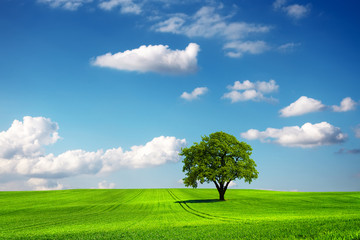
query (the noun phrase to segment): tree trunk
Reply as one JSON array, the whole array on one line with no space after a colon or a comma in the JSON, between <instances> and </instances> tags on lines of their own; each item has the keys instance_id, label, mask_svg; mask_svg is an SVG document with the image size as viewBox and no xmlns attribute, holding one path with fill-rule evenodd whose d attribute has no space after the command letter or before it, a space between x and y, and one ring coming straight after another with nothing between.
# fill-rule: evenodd
<instances>
[{"instance_id":1,"label":"tree trunk","mask_svg":"<svg viewBox=\"0 0 360 240\"><path fill-rule=\"evenodd\" d=\"M224 194L225 196L225 191L221 190L219 190L219 200L221 201L225 201Z\"/></svg>"},{"instance_id":2,"label":"tree trunk","mask_svg":"<svg viewBox=\"0 0 360 240\"><path fill-rule=\"evenodd\" d=\"M227 182L226 181L225 185L222 183L217 183L216 181L212 181L214 182L217 189L219 193L219 200L221 201L225 201L225 200L224 196L228 186L231 180Z\"/></svg>"}]
</instances>

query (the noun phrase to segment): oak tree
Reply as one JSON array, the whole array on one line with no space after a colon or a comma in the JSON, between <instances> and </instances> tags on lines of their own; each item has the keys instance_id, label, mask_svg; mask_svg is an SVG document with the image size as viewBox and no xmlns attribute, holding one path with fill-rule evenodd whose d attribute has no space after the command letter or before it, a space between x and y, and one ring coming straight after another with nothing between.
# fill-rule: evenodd
<instances>
[{"instance_id":1,"label":"oak tree","mask_svg":"<svg viewBox=\"0 0 360 240\"><path fill-rule=\"evenodd\" d=\"M186 176L183 180L185 185L197 188L198 183L213 182L218 190L220 200L225 200L224 195L231 181L238 179L244 179L245 182L251 183L252 180L258 178L258 172L254 160L250 158L252 151L251 146L244 142L240 142L233 136L223 132L216 132L207 136L203 136L201 142L197 143L196 142L190 147L181 149L180 155L184 156L183 163L184 163L183 170Z\"/></svg>"}]
</instances>

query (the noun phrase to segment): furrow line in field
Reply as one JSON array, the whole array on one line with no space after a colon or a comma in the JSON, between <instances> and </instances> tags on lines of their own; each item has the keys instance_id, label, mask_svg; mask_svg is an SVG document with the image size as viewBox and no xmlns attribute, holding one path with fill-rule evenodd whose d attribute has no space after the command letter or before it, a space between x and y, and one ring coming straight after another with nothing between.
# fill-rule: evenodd
<instances>
[{"instance_id":1,"label":"furrow line in field","mask_svg":"<svg viewBox=\"0 0 360 240\"><path fill-rule=\"evenodd\" d=\"M85 209L87 210L83 212L82 211L78 211L77 210L76 215L69 216L63 217L65 216L59 216L40 223L32 224L28 224L21 226L16 227L11 230L19 230L32 228L36 228L60 224L65 223L69 224L71 222L73 223L78 222L85 217L99 216L99 214L102 214L111 211L113 211L124 203L126 203L132 201L138 197L143 193L143 190L139 190L139 192L137 193L129 199L119 204L112 205L106 208L101 208L101 206L97 205L93 205Z\"/></svg>"},{"instance_id":2,"label":"furrow line in field","mask_svg":"<svg viewBox=\"0 0 360 240\"><path fill-rule=\"evenodd\" d=\"M144 190L142 189L140 189L138 193L129 199L123 202L121 202L118 204L111 205L110 207L105 210L104 209L104 213L106 211L113 211L120 207L120 206L124 204L132 201L137 198L141 195L143 194Z\"/></svg>"},{"instance_id":3,"label":"furrow line in field","mask_svg":"<svg viewBox=\"0 0 360 240\"><path fill-rule=\"evenodd\" d=\"M184 201L183 201L178 197L170 190L168 190L170 194L176 201L177 199L177 203L182 204L194 214L197 215L204 215L209 219L215 219L223 221L228 221L232 220L239 221L240 219L228 217L220 216L218 216L206 213L196 210L191 207Z\"/></svg>"},{"instance_id":4,"label":"furrow line in field","mask_svg":"<svg viewBox=\"0 0 360 240\"><path fill-rule=\"evenodd\" d=\"M138 197L143 194L144 190L145 189L139 189L139 191L136 195L124 202L125 203L132 201Z\"/></svg>"},{"instance_id":5,"label":"furrow line in field","mask_svg":"<svg viewBox=\"0 0 360 240\"><path fill-rule=\"evenodd\" d=\"M34 224L27 224L22 226L18 226L11 229L11 231L18 230L30 229L36 228L47 227L57 225L64 223L70 224L68 223L74 223L79 222L79 220L98 214L102 212L95 212L93 213L88 213L80 215L67 217L63 216L58 217L54 218L50 218L43 222Z\"/></svg>"},{"instance_id":6,"label":"furrow line in field","mask_svg":"<svg viewBox=\"0 0 360 240\"><path fill-rule=\"evenodd\" d=\"M134 196L130 196L130 199L123 201L119 203L119 201L113 204L106 204L105 206L101 204L93 204L86 208L86 210L81 213L90 215L97 214L112 211L116 209L123 204L132 201L142 194L143 190L139 188L138 192L134 193ZM119 200L121 200L120 198ZM109 206L106 206L107 205ZM97 212L94 212L95 211Z\"/></svg>"}]
</instances>

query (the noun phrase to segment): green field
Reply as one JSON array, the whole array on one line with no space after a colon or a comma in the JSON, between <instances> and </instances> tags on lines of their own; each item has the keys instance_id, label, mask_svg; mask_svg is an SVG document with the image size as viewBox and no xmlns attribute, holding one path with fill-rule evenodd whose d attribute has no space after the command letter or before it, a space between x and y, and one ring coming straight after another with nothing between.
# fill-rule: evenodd
<instances>
[{"instance_id":1,"label":"green field","mask_svg":"<svg viewBox=\"0 0 360 240\"><path fill-rule=\"evenodd\" d=\"M0 192L0 239L7 239L234 239L238 238L251 239L296 239L300 238L321 239L360 239L360 192L309 193L264 191L258 190L228 190L225 196L228 201L216 201L218 195L216 189L141 189L97 190L77 190L25 192Z\"/></svg>"}]
</instances>

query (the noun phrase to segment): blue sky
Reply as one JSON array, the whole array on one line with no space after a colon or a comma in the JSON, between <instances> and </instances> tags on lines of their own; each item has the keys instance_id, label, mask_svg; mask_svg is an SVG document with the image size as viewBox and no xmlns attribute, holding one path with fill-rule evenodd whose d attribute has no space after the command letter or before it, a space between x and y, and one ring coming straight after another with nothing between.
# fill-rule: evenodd
<instances>
[{"instance_id":1,"label":"blue sky","mask_svg":"<svg viewBox=\"0 0 360 240\"><path fill-rule=\"evenodd\" d=\"M248 0L235 1L101 0L6 0L0 2L0 190L31 190L85 188L141 188L184 187L179 180L184 177L181 160L178 155L181 148L201 140L201 136L218 131L224 131L253 146L253 158L258 166L259 178L250 184L237 180L232 188L247 188L292 191L360 191L360 109L359 78L360 32L357 2L281 0L272 1Z\"/></svg>"}]
</instances>

